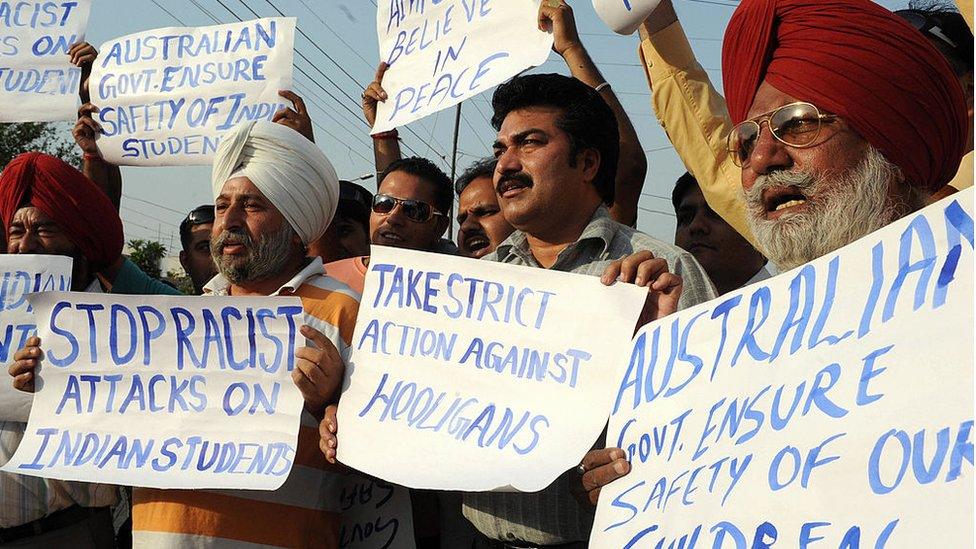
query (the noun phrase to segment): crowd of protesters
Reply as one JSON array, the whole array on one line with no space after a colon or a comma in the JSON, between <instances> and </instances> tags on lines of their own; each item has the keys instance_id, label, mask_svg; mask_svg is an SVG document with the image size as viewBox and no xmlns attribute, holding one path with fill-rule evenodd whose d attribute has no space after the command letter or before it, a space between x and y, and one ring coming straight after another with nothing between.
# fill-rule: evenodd
<instances>
[{"instance_id":1,"label":"crowd of protesters","mask_svg":"<svg viewBox=\"0 0 976 549\"><path fill-rule=\"evenodd\" d=\"M654 320L816 259L972 183L973 39L970 27L953 6L914 6L894 13L868 0L741 0L727 28L722 51L724 95L719 95L693 54L670 0L664 0L640 28L639 58L648 78L655 112L687 169L671 193L677 222L673 244L652 238L636 228L639 195L650 173L634 125L586 51L566 0L543 0L539 13L539 27L554 34L554 48L573 75L537 74L516 77L496 89L492 98L493 148L454 182L428 158L402 157L396 130L373 135L377 193L338 177L325 153L314 142L311 120L302 98L286 90L280 94L294 105L267 121L242 123L222 137L212 168L213 202L192 209L180 225L180 260L197 294L228 296L298 296L304 306L306 347L297 350L293 379L305 401L295 467L282 488L272 492L135 489L0 473L0 545L15 547L259 547L338 547L339 513L331 502L340 429L335 409L373 244L601 277L603 284L628 283L648 288L643 322ZM83 104L73 135L85 158L81 172L56 157L31 151L14 158L0 174L0 250L8 254L47 254L73 257L73 291L147 295L178 293L144 274L123 255L123 225L118 213L122 184L121 171L98 156L96 105ZM411 491L417 547L587 547L601 487L630 472L624 451L596 444L579 465L538 493ZM35 336L17 353L9 372L16 389L31 391L44 344ZM382 64L362 96L364 119L373 124L378 103L386 100ZM8 459L24 433L24 425L5 421L0 432L0 460ZM97 53L82 43L71 50L73 63L90 64ZM457 241L449 241L450 212L457 199Z\"/></svg>"}]
</instances>

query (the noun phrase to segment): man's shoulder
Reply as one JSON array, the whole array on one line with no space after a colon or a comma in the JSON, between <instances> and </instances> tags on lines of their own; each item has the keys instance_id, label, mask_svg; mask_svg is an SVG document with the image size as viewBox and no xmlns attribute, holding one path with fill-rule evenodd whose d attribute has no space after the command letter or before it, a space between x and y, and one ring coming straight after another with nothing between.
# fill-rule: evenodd
<instances>
[{"instance_id":1,"label":"man's shoulder","mask_svg":"<svg viewBox=\"0 0 976 549\"><path fill-rule=\"evenodd\" d=\"M332 303L337 306L343 306L352 304L358 307L361 295L342 280L324 273L314 275L305 279L295 291L295 295L307 299Z\"/></svg>"},{"instance_id":2,"label":"man's shoulder","mask_svg":"<svg viewBox=\"0 0 976 549\"><path fill-rule=\"evenodd\" d=\"M615 237L611 243L609 253L612 261L640 251L649 251L658 257L668 260L669 264L674 260L692 258L691 254L673 244L661 240L631 227L613 221L615 230Z\"/></svg>"}]
</instances>

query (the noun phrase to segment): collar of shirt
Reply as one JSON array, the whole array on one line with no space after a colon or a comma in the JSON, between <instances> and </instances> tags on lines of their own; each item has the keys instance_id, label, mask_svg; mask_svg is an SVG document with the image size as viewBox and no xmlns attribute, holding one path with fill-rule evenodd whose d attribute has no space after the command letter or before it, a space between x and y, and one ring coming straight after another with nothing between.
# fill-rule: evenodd
<instances>
[{"instance_id":1,"label":"collar of shirt","mask_svg":"<svg viewBox=\"0 0 976 549\"><path fill-rule=\"evenodd\" d=\"M605 206L601 205L596 209L589 222L575 242L568 246L560 252L555 263L551 268L556 269L581 262L586 263L607 260L610 246L615 235L614 222ZM493 259L505 263L517 262L516 257L520 262L536 267L540 266L532 254L526 234L517 230L505 241L497 247ZM585 247L594 242L598 247L592 249L593 253L581 257Z\"/></svg>"},{"instance_id":2,"label":"collar of shirt","mask_svg":"<svg viewBox=\"0 0 976 549\"><path fill-rule=\"evenodd\" d=\"M324 274L324 268L322 260L319 256L312 258L307 258L309 262L291 279L269 296L275 296L294 293L305 281L314 276L318 276ZM203 287L205 295L224 296L229 295L230 282L221 274L219 273Z\"/></svg>"},{"instance_id":3,"label":"collar of shirt","mask_svg":"<svg viewBox=\"0 0 976 549\"><path fill-rule=\"evenodd\" d=\"M98 277L95 277L91 284L83 292L92 293L104 293L102 286Z\"/></svg>"}]
</instances>

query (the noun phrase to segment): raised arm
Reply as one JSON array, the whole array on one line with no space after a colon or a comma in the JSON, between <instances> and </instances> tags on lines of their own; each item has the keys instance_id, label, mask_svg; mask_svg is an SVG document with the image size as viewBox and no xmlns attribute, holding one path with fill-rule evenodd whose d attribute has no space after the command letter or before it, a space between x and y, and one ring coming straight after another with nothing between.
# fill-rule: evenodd
<instances>
[{"instance_id":1,"label":"raised arm","mask_svg":"<svg viewBox=\"0 0 976 549\"><path fill-rule=\"evenodd\" d=\"M396 129L381 133L372 136L375 162L375 167L377 174L382 174L391 163L402 158L399 142L398 133ZM362 105L364 116L370 128L374 127L378 103L387 101L388 95L382 87L383 76L389 67L387 63L381 62L378 68L373 81L364 91L362 95Z\"/></svg>"},{"instance_id":2,"label":"raised arm","mask_svg":"<svg viewBox=\"0 0 976 549\"><path fill-rule=\"evenodd\" d=\"M739 198L741 183L741 170L734 164L727 151L726 138L732 127L724 98L715 90L705 71L696 59L670 0L662 0L657 9L644 21L639 30L641 38L639 54L651 89L652 105L658 119L688 170L696 177L710 207L755 246L754 240L747 224L744 205Z\"/></svg>"},{"instance_id":3,"label":"raised arm","mask_svg":"<svg viewBox=\"0 0 976 549\"><path fill-rule=\"evenodd\" d=\"M539 16L539 28L545 30L552 30L554 37L554 49L565 61L573 77L598 90L615 115L619 129L620 152L615 187L615 199L610 211L616 221L631 226L636 225L639 200L647 171L647 159L633 125L617 97L600 72L585 48L579 36L572 8L563 0L555 8L544 1L540 7Z\"/></svg>"},{"instance_id":4,"label":"raised arm","mask_svg":"<svg viewBox=\"0 0 976 549\"><path fill-rule=\"evenodd\" d=\"M90 103L89 81L92 65L98 54L97 50L88 42L79 42L72 45L68 51L71 63L82 69L82 74L79 95L83 104L78 111L78 120L71 133L83 154L82 172L99 186L110 199L118 210L120 203L122 187L121 171L118 166L106 162L102 157L96 145L96 136L102 131L101 127L92 117L93 113L98 112L98 108Z\"/></svg>"}]
</instances>

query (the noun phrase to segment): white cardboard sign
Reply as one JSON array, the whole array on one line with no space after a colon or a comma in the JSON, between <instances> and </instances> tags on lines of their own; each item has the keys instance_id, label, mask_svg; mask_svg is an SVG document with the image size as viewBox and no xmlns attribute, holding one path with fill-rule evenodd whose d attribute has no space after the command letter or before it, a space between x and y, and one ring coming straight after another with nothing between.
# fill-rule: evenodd
<instances>
[{"instance_id":1,"label":"white cardboard sign","mask_svg":"<svg viewBox=\"0 0 976 549\"><path fill-rule=\"evenodd\" d=\"M380 0L377 12L377 31L381 59L391 65L382 81L389 98L379 104L373 134L398 127L459 103L505 81L528 68L542 64L547 58L553 43L553 36L537 28L538 0L445 0L441 2L405 2L401 0Z\"/></svg>"},{"instance_id":2,"label":"white cardboard sign","mask_svg":"<svg viewBox=\"0 0 976 549\"><path fill-rule=\"evenodd\" d=\"M343 476L341 492L340 509L342 519L339 536L339 547L345 549L416 549L413 525L412 505L409 491L406 488L354 473Z\"/></svg>"},{"instance_id":3,"label":"white cardboard sign","mask_svg":"<svg viewBox=\"0 0 976 549\"><path fill-rule=\"evenodd\" d=\"M0 122L19 122L75 120L77 116L78 98L82 74L81 68L71 65L68 51L74 43L84 41L91 5L91 0L74 0L63 2L54 2L46 0L0 2Z\"/></svg>"},{"instance_id":4,"label":"white cardboard sign","mask_svg":"<svg viewBox=\"0 0 976 549\"><path fill-rule=\"evenodd\" d=\"M210 164L222 134L244 121L269 119L286 104L277 92L292 86L295 18L265 18L246 22L195 28L162 28L125 36L102 44L90 80L91 100L101 110L95 115L104 130L97 143L104 158L113 164L150 166Z\"/></svg>"},{"instance_id":5,"label":"white cardboard sign","mask_svg":"<svg viewBox=\"0 0 976 549\"><path fill-rule=\"evenodd\" d=\"M35 310L44 355L38 370L37 390L25 436L12 459L2 469L8 472L68 480L160 488L212 488L274 490L284 484L295 458L303 398L291 378L296 343L304 315L299 298L263 298L108 296L98 294L45 292L28 298Z\"/></svg>"},{"instance_id":6,"label":"white cardboard sign","mask_svg":"<svg viewBox=\"0 0 976 549\"><path fill-rule=\"evenodd\" d=\"M413 488L476 491L503 489L538 491L552 483L561 473L576 466L598 438L606 422L620 364L627 359L629 341L646 296L646 290L626 283L603 287L600 278L385 247L374 247L359 313L348 375L339 407L338 460L367 474Z\"/></svg>"},{"instance_id":7,"label":"white cardboard sign","mask_svg":"<svg viewBox=\"0 0 976 549\"><path fill-rule=\"evenodd\" d=\"M25 345L27 339L37 333L32 309L27 299L31 293L43 291L69 291L71 286L72 258L63 256L38 255L0 254L0 378L0 421L26 422L30 411L32 395L14 389L10 377L6 375L16 352Z\"/></svg>"},{"instance_id":8,"label":"white cardboard sign","mask_svg":"<svg viewBox=\"0 0 976 549\"><path fill-rule=\"evenodd\" d=\"M646 326L635 338L628 367L616 392L606 443L628 452L633 471L602 490L590 545L600 548L694 546L745 549L759 547L966 547L972 544L973 523L974 311L973 274L973 189L948 198L807 265Z\"/></svg>"}]
</instances>

